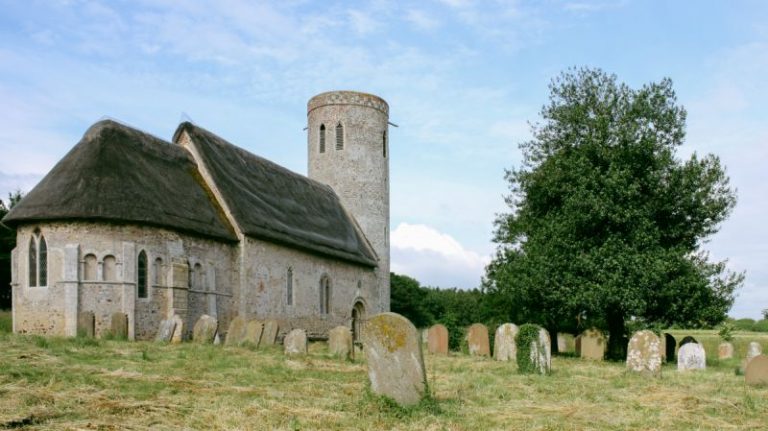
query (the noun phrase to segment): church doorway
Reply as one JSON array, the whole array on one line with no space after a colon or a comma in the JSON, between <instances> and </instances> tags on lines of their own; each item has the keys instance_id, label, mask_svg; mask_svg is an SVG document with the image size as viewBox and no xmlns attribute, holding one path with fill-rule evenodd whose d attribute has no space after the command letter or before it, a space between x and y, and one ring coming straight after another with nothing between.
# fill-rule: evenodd
<instances>
[{"instance_id":1,"label":"church doorway","mask_svg":"<svg viewBox=\"0 0 768 431\"><path fill-rule=\"evenodd\" d=\"M353 342L357 343L361 341L362 323L365 317L365 306L361 301L357 301L354 306L352 312L352 328Z\"/></svg>"}]
</instances>

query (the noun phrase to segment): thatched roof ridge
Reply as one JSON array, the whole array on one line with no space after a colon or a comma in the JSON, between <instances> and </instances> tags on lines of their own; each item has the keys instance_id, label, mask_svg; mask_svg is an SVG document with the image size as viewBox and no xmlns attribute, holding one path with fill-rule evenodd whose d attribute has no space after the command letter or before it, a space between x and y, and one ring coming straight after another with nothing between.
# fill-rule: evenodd
<instances>
[{"instance_id":1,"label":"thatched roof ridge","mask_svg":"<svg viewBox=\"0 0 768 431\"><path fill-rule=\"evenodd\" d=\"M344 208L335 192L328 186L291 171L272 162L251 153L198 126L186 122L181 124L174 135L174 142L178 143L183 131L189 135L215 185L236 223L245 235L368 266L377 266L377 256L353 218Z\"/></svg>"},{"instance_id":2,"label":"thatched roof ridge","mask_svg":"<svg viewBox=\"0 0 768 431\"><path fill-rule=\"evenodd\" d=\"M183 148L112 120L103 120L91 126L80 141L2 220L7 226L31 222L72 220L87 221L106 221L157 226L220 240L236 241L237 237L205 185L190 154Z\"/></svg>"}]
</instances>

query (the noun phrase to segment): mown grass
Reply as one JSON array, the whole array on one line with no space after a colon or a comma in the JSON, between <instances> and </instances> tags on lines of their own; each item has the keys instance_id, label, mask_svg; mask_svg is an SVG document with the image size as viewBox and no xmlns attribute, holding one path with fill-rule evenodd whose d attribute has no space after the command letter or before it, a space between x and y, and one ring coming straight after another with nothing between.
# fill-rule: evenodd
<instances>
[{"instance_id":1,"label":"mown grass","mask_svg":"<svg viewBox=\"0 0 768 431\"><path fill-rule=\"evenodd\" d=\"M308 357L288 359L276 348L263 350L190 344L174 345L110 340L66 339L0 334L0 428L47 429L334 429L471 430L504 429L554 430L693 429L768 429L768 388L747 387L742 377L735 375L729 364L716 364L704 372L678 373L671 364L664 367L662 378L650 379L626 373L622 363L600 363L569 357L555 357L552 376L518 375L514 365L453 354L447 357L427 356L425 361L432 396L416 407L402 408L369 392L364 362L334 360L323 344L313 344Z\"/></svg>"},{"instance_id":2,"label":"mown grass","mask_svg":"<svg viewBox=\"0 0 768 431\"><path fill-rule=\"evenodd\" d=\"M0 333L8 333L12 332L12 316L11 311L7 310L0 310Z\"/></svg>"}]
</instances>

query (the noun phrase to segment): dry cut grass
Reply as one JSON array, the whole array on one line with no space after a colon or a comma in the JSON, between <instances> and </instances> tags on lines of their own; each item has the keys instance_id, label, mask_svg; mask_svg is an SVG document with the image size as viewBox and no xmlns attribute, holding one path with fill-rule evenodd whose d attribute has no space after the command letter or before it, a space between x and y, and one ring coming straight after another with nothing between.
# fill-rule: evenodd
<instances>
[{"instance_id":1,"label":"dry cut grass","mask_svg":"<svg viewBox=\"0 0 768 431\"><path fill-rule=\"evenodd\" d=\"M463 430L518 429L535 430L714 429L763 430L768 428L768 388L750 388L732 370L733 364L716 364L704 372L679 373L669 365L658 380L625 373L623 364L592 362L563 357L554 358L552 376L519 376L514 365L456 354L446 357L426 356L427 370L432 398L413 408L403 409L369 393L364 362L344 362L329 356L324 345L315 343L308 358L286 359L279 349L254 350L242 348L186 344L178 346L151 343L78 339L52 339L0 334L0 427L43 430L78 429L154 429L252 429L257 430L340 429Z\"/></svg>"}]
</instances>

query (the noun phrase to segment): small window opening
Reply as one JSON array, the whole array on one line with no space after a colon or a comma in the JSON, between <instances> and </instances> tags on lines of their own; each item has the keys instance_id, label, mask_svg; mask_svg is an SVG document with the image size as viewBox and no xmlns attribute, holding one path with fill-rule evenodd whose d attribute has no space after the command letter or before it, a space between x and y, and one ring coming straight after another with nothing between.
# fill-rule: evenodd
<instances>
[{"instance_id":1,"label":"small window opening","mask_svg":"<svg viewBox=\"0 0 768 431\"><path fill-rule=\"evenodd\" d=\"M37 263L38 259L36 240L33 236L30 240L29 253L29 286L31 287L38 286L37 281Z\"/></svg>"},{"instance_id":2,"label":"small window opening","mask_svg":"<svg viewBox=\"0 0 768 431\"><path fill-rule=\"evenodd\" d=\"M330 278L326 275L321 278L320 287L320 314L328 314L330 310L331 298L331 293Z\"/></svg>"},{"instance_id":3,"label":"small window opening","mask_svg":"<svg viewBox=\"0 0 768 431\"><path fill-rule=\"evenodd\" d=\"M387 156L387 133L388 132L384 131L382 137L382 141L383 157L386 158Z\"/></svg>"},{"instance_id":4,"label":"small window opening","mask_svg":"<svg viewBox=\"0 0 768 431\"><path fill-rule=\"evenodd\" d=\"M163 263L162 258L157 257L155 261L154 266L154 283L156 286L160 286L164 285L164 276Z\"/></svg>"},{"instance_id":5,"label":"small window opening","mask_svg":"<svg viewBox=\"0 0 768 431\"><path fill-rule=\"evenodd\" d=\"M103 272L102 277L104 281L117 281L116 268L116 260L114 256L109 255L104 257L103 262Z\"/></svg>"},{"instance_id":6,"label":"small window opening","mask_svg":"<svg viewBox=\"0 0 768 431\"><path fill-rule=\"evenodd\" d=\"M344 145L344 138L343 133L344 135L343 127L341 123L338 123L336 127L336 150L342 150Z\"/></svg>"},{"instance_id":7,"label":"small window opening","mask_svg":"<svg viewBox=\"0 0 768 431\"><path fill-rule=\"evenodd\" d=\"M325 152L326 138L326 129L324 124L320 124L319 137L319 150L320 154Z\"/></svg>"},{"instance_id":8,"label":"small window opening","mask_svg":"<svg viewBox=\"0 0 768 431\"><path fill-rule=\"evenodd\" d=\"M293 305L293 271L290 267L287 269L286 280L286 301L287 305Z\"/></svg>"},{"instance_id":9,"label":"small window opening","mask_svg":"<svg viewBox=\"0 0 768 431\"><path fill-rule=\"evenodd\" d=\"M138 298L148 298L147 279L147 257L145 251L142 250L139 254L138 258L137 281L138 294Z\"/></svg>"},{"instance_id":10,"label":"small window opening","mask_svg":"<svg viewBox=\"0 0 768 431\"><path fill-rule=\"evenodd\" d=\"M84 280L97 280L97 257L93 254L89 254L84 257L84 275L83 273Z\"/></svg>"}]
</instances>

